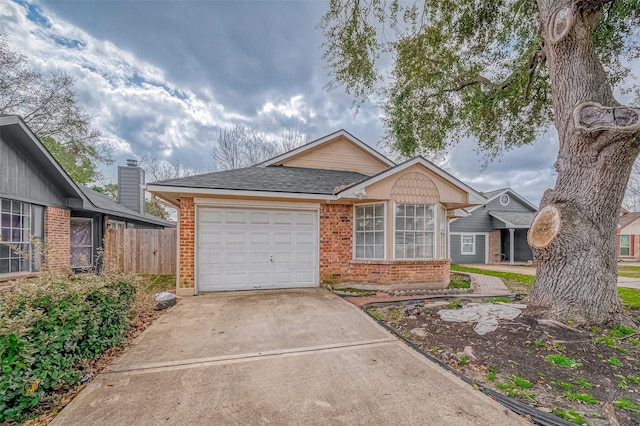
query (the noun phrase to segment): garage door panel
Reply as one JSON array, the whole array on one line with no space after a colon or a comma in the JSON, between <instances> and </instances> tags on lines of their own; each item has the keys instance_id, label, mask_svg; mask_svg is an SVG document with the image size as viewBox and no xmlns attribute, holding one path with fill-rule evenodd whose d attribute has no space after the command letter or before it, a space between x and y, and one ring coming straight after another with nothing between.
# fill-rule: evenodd
<instances>
[{"instance_id":1,"label":"garage door panel","mask_svg":"<svg viewBox=\"0 0 640 426\"><path fill-rule=\"evenodd\" d=\"M227 245L247 245L247 234L243 231L228 231L224 233L224 240Z\"/></svg>"},{"instance_id":2,"label":"garage door panel","mask_svg":"<svg viewBox=\"0 0 640 426\"><path fill-rule=\"evenodd\" d=\"M199 207L197 229L198 251L197 255L198 291L236 290L266 288L310 287L318 285L318 246L317 211L282 210Z\"/></svg>"}]
</instances>

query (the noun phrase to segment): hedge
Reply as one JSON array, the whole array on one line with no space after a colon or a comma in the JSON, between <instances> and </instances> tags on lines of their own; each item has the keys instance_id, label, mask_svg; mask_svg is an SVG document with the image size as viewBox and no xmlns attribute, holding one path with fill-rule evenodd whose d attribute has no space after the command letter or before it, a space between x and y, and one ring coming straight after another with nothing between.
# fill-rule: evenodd
<instances>
[{"instance_id":1,"label":"hedge","mask_svg":"<svg viewBox=\"0 0 640 426\"><path fill-rule=\"evenodd\" d=\"M130 317L136 292L135 278L119 275L82 275L62 278L44 275L33 281L19 283L10 290L0 290L0 422L24 420L34 413L39 403L56 388L78 384L82 376L82 360L98 358L104 351L119 344L125 335L130 323Z\"/></svg>"}]
</instances>

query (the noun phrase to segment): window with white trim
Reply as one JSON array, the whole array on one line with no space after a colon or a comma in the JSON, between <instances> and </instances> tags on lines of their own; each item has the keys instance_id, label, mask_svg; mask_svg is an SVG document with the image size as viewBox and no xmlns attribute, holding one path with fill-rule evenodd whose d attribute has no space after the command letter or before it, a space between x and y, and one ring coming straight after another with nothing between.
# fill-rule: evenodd
<instances>
[{"instance_id":1,"label":"window with white trim","mask_svg":"<svg viewBox=\"0 0 640 426\"><path fill-rule=\"evenodd\" d=\"M396 204L395 209L395 259L434 259L435 217L435 206L422 204Z\"/></svg>"},{"instance_id":2,"label":"window with white trim","mask_svg":"<svg viewBox=\"0 0 640 426\"><path fill-rule=\"evenodd\" d=\"M620 245L619 243L620 249L620 256L630 256L630 241L631 243L630 235L620 235Z\"/></svg>"},{"instance_id":3,"label":"window with white trim","mask_svg":"<svg viewBox=\"0 0 640 426\"><path fill-rule=\"evenodd\" d=\"M466 255L474 255L475 253L475 235L463 235L465 234L461 235L461 254Z\"/></svg>"},{"instance_id":4,"label":"window with white trim","mask_svg":"<svg viewBox=\"0 0 640 426\"><path fill-rule=\"evenodd\" d=\"M439 220L440 224L440 258L443 259L447 258L447 211L445 208L441 207L440 210L440 216Z\"/></svg>"},{"instance_id":5,"label":"window with white trim","mask_svg":"<svg viewBox=\"0 0 640 426\"><path fill-rule=\"evenodd\" d=\"M34 244L42 238L44 210L41 206L36 206L29 203L6 199L0 199L0 274L11 274L25 272L33 272L38 270L40 252L39 248L34 249Z\"/></svg>"},{"instance_id":6,"label":"window with white trim","mask_svg":"<svg viewBox=\"0 0 640 426\"><path fill-rule=\"evenodd\" d=\"M369 204L365 205L355 205L355 217L354 221L355 227L355 259L384 259L385 255L385 238L384 231L385 211L384 204Z\"/></svg>"}]
</instances>

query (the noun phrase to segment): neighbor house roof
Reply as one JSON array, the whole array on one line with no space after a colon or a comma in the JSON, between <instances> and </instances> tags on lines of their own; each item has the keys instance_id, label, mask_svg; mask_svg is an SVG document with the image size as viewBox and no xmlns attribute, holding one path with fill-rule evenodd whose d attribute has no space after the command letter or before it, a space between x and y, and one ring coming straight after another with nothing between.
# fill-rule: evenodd
<instances>
[{"instance_id":1,"label":"neighbor house roof","mask_svg":"<svg viewBox=\"0 0 640 426\"><path fill-rule=\"evenodd\" d=\"M489 211L488 214L493 217L503 222L507 227L512 228L529 228L535 217L537 213L535 212L524 212L502 211Z\"/></svg>"},{"instance_id":2,"label":"neighbor house roof","mask_svg":"<svg viewBox=\"0 0 640 426\"><path fill-rule=\"evenodd\" d=\"M176 227L175 223L161 219L152 215L144 214L139 213L120 204L110 197L85 186L79 185L80 189L85 196L90 201L91 205L84 204L85 210L93 211L132 220L159 225L166 227Z\"/></svg>"},{"instance_id":3,"label":"neighbor house roof","mask_svg":"<svg viewBox=\"0 0 640 426\"><path fill-rule=\"evenodd\" d=\"M539 209L533 204L525 198L510 188L503 188L497 190L489 191L482 193L486 197L486 201L482 205L485 205L496 199L502 195L507 193L514 197L527 206L536 212ZM469 209L469 213L482 206L480 205Z\"/></svg>"},{"instance_id":4,"label":"neighbor house roof","mask_svg":"<svg viewBox=\"0 0 640 426\"><path fill-rule=\"evenodd\" d=\"M254 166L245 168L215 172L156 182L148 184L153 190L158 191L163 187L177 188L246 191L332 195L336 194L343 188L365 180L368 176L355 172L304 168L277 166L259 167Z\"/></svg>"},{"instance_id":5,"label":"neighbor house roof","mask_svg":"<svg viewBox=\"0 0 640 426\"><path fill-rule=\"evenodd\" d=\"M629 212L619 217L618 229L621 229L629 225L635 221L636 220L640 218L640 212Z\"/></svg>"},{"instance_id":6,"label":"neighbor house roof","mask_svg":"<svg viewBox=\"0 0 640 426\"><path fill-rule=\"evenodd\" d=\"M19 141L19 148L25 152L31 160L44 170L47 175L68 197L66 207L76 210L81 210L114 215L120 217L162 226L175 226L175 224L152 216L142 214L123 206L106 196L74 182L20 116L12 115L0 115L0 129Z\"/></svg>"}]
</instances>

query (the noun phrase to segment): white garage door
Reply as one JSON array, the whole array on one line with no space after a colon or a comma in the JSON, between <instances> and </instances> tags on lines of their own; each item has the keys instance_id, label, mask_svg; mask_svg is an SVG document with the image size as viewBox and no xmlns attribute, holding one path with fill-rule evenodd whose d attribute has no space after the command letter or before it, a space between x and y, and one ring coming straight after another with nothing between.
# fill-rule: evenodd
<instances>
[{"instance_id":1,"label":"white garage door","mask_svg":"<svg viewBox=\"0 0 640 426\"><path fill-rule=\"evenodd\" d=\"M199 207L198 211L196 261L198 291L210 291L310 287L318 286L318 213L313 210L282 210L235 208Z\"/></svg>"}]
</instances>

